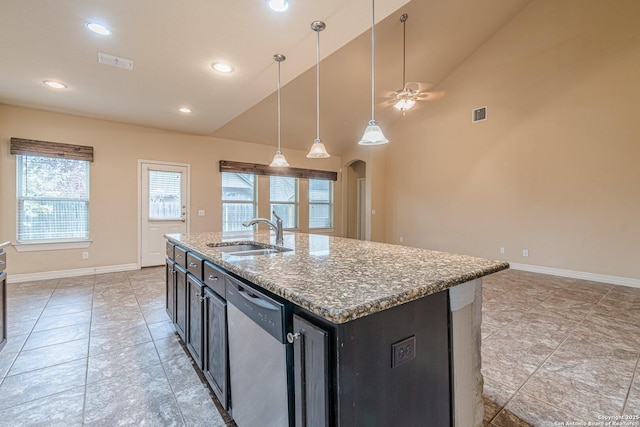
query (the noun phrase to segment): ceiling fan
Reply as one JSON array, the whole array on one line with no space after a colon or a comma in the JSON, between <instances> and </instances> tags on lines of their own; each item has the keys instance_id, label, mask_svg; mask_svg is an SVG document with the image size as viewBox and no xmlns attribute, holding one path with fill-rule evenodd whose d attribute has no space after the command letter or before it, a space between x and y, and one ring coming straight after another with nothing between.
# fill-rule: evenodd
<instances>
[{"instance_id":1,"label":"ceiling fan","mask_svg":"<svg viewBox=\"0 0 640 427\"><path fill-rule=\"evenodd\" d=\"M427 91L434 85L416 82L406 82L406 22L408 18L408 14L402 14L400 20L403 24L403 84L402 89L385 94L386 101L383 103L392 105L402 113L404 117L407 111L416 105L417 101L438 99L444 96L444 92L431 92Z\"/></svg>"}]
</instances>

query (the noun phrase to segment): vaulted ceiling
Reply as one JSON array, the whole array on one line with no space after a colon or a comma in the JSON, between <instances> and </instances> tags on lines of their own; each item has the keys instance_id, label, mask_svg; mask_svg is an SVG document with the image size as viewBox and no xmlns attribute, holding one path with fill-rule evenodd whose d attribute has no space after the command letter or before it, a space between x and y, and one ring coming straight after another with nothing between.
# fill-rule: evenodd
<instances>
[{"instance_id":1,"label":"vaulted ceiling","mask_svg":"<svg viewBox=\"0 0 640 427\"><path fill-rule=\"evenodd\" d=\"M282 64L282 147L307 150L315 137L316 33L309 28L312 21L323 20L327 27L321 34L321 136L331 153L340 155L358 140L370 116L371 8L370 0L290 0L290 8L282 14L271 11L264 0L193 0L185 3L165 0L84 0L24 0L3 2L0 20L0 52L4 53L0 70L0 103L25 106L160 128L174 131L275 145L277 139L276 102L277 65L272 58L276 52L288 57ZM418 107L425 108L447 94L438 90L438 83L520 11L531 0L412 0L376 0L376 116L383 125L403 118L393 107L389 96L402 86L402 13L407 13L407 80L423 83L431 93ZM132 71L98 64L98 51L135 61ZM109 36L95 35L84 27L85 21L100 21L113 31ZM229 62L236 71L224 75L211 69L212 62ZM48 78L68 84L68 89L53 90L41 83ZM177 112L182 105L191 108L191 114Z\"/></svg>"}]
</instances>

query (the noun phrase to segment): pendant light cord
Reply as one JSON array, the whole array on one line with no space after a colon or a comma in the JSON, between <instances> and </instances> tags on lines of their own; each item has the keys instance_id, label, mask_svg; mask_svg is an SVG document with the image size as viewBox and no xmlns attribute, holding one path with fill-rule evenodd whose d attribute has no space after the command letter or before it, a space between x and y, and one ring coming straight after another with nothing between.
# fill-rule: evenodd
<instances>
[{"instance_id":1,"label":"pendant light cord","mask_svg":"<svg viewBox=\"0 0 640 427\"><path fill-rule=\"evenodd\" d=\"M320 142L320 30L317 30L317 71L317 75L316 100L317 98L316 105L316 123L317 127L316 140Z\"/></svg>"},{"instance_id":2,"label":"pendant light cord","mask_svg":"<svg viewBox=\"0 0 640 427\"><path fill-rule=\"evenodd\" d=\"M278 106L278 154L282 153L281 152L280 150L281 132L281 111L280 102L281 104L280 95L281 82L280 79L280 73L281 61L278 61L278 96L277 100Z\"/></svg>"},{"instance_id":3,"label":"pendant light cord","mask_svg":"<svg viewBox=\"0 0 640 427\"><path fill-rule=\"evenodd\" d=\"M376 120L375 119L375 92L374 94L375 86L375 0L372 0L372 74L371 103L372 103L371 110L372 121Z\"/></svg>"}]
</instances>

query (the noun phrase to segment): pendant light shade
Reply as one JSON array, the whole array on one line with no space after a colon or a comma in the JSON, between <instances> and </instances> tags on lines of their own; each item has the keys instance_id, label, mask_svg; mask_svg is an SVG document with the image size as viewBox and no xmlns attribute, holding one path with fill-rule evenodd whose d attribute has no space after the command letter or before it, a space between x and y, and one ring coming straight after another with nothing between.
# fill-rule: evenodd
<instances>
[{"instance_id":1,"label":"pendant light shade","mask_svg":"<svg viewBox=\"0 0 640 427\"><path fill-rule=\"evenodd\" d=\"M324 30L326 27L325 23L321 21L313 21L310 28L317 33L317 65L316 69L317 73L316 95L316 138L313 143L309 152L306 156L308 158L326 158L330 157L325 147L320 138L320 32Z\"/></svg>"},{"instance_id":2,"label":"pendant light shade","mask_svg":"<svg viewBox=\"0 0 640 427\"><path fill-rule=\"evenodd\" d=\"M281 90L280 73L280 64L287 58L281 54L275 54L273 58L278 64L278 74L277 97L277 104L278 126L278 148L274 157L270 165L272 167L288 167L289 165L286 159L282 153L280 148L281 142L281 101L280 94Z\"/></svg>"},{"instance_id":3,"label":"pendant light shade","mask_svg":"<svg viewBox=\"0 0 640 427\"><path fill-rule=\"evenodd\" d=\"M371 84L371 120L369 121L362 138L359 142L360 145L379 145L388 143L389 141L384 135L379 125L375 119L375 0L372 0L372 44L371 42L372 50Z\"/></svg>"}]
</instances>

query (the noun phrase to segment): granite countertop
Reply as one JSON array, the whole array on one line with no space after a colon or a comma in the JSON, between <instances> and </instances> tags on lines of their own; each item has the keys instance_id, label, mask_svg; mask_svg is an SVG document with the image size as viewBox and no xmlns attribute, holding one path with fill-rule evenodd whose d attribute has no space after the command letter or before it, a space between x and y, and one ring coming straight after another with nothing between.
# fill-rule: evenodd
<instances>
[{"instance_id":1,"label":"granite countertop","mask_svg":"<svg viewBox=\"0 0 640 427\"><path fill-rule=\"evenodd\" d=\"M5 241L7 242L0 242L0 250L4 248L5 247L10 245L10 241Z\"/></svg>"},{"instance_id":2,"label":"granite countertop","mask_svg":"<svg viewBox=\"0 0 640 427\"><path fill-rule=\"evenodd\" d=\"M211 232L192 234L166 234L169 240L196 253L229 271L259 286L336 324L343 323L435 293L448 289L456 285L508 268L508 263L504 262L423 249L344 238L301 233L285 233L283 246L294 250L275 254L242 257L224 253L215 247L209 247L208 243L223 245L232 242L257 242L275 247L275 237L267 231L232 233Z\"/></svg>"}]
</instances>

